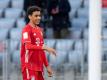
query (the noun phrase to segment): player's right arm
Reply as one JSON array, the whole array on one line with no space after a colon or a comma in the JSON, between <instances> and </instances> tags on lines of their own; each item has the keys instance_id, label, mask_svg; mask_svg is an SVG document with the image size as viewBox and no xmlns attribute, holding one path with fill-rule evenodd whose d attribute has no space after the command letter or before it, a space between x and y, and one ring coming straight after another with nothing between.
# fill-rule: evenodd
<instances>
[{"instance_id":1,"label":"player's right arm","mask_svg":"<svg viewBox=\"0 0 107 80\"><path fill-rule=\"evenodd\" d=\"M42 48L43 49L47 51L51 54L55 55L56 57L56 50L45 45L43 45Z\"/></svg>"},{"instance_id":2,"label":"player's right arm","mask_svg":"<svg viewBox=\"0 0 107 80\"><path fill-rule=\"evenodd\" d=\"M48 51L48 52L53 54L56 55L56 51L52 48L49 47L45 45L41 46L39 44L39 46L32 44L31 39L31 34L30 30L25 28L22 33L22 42L25 46L25 47L28 51L29 49L40 50L44 50Z\"/></svg>"}]
</instances>

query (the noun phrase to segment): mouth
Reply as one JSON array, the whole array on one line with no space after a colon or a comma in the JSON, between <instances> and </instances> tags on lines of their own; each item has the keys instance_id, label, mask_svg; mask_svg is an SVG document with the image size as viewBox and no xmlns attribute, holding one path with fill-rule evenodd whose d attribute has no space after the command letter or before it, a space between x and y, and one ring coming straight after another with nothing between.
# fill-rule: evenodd
<instances>
[{"instance_id":1,"label":"mouth","mask_svg":"<svg viewBox=\"0 0 107 80\"><path fill-rule=\"evenodd\" d=\"M40 23L40 20L38 20L37 23Z\"/></svg>"},{"instance_id":2,"label":"mouth","mask_svg":"<svg viewBox=\"0 0 107 80\"><path fill-rule=\"evenodd\" d=\"M40 23L40 20L35 20L35 23L38 24Z\"/></svg>"}]
</instances>

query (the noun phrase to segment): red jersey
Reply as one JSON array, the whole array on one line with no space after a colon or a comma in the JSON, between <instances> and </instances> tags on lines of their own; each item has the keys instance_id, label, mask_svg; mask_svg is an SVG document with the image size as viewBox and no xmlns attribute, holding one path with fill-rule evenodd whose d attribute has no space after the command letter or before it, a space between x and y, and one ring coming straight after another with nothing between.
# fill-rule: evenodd
<instances>
[{"instance_id":1,"label":"red jersey","mask_svg":"<svg viewBox=\"0 0 107 80\"><path fill-rule=\"evenodd\" d=\"M34 70L37 71L43 71L43 64L46 66L48 66L48 62L46 58L44 50L42 48L43 44L44 44L42 31L40 27L35 27L35 28L31 26L28 24L27 24L22 31L22 37L21 42L22 40L21 45L21 63L22 71L27 68L28 69Z\"/></svg>"}]
</instances>

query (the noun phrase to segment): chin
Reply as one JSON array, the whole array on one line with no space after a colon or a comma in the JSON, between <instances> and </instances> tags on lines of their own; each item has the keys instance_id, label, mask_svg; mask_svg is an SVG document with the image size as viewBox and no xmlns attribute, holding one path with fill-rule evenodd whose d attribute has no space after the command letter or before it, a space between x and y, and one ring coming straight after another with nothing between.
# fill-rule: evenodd
<instances>
[{"instance_id":1,"label":"chin","mask_svg":"<svg viewBox=\"0 0 107 80\"><path fill-rule=\"evenodd\" d=\"M40 23L36 24L34 25L40 25L38 24Z\"/></svg>"},{"instance_id":2,"label":"chin","mask_svg":"<svg viewBox=\"0 0 107 80\"><path fill-rule=\"evenodd\" d=\"M39 23L35 23L38 25L39 25Z\"/></svg>"},{"instance_id":3,"label":"chin","mask_svg":"<svg viewBox=\"0 0 107 80\"><path fill-rule=\"evenodd\" d=\"M41 22L37 22L36 24L35 22L35 25L39 25L40 23Z\"/></svg>"}]
</instances>

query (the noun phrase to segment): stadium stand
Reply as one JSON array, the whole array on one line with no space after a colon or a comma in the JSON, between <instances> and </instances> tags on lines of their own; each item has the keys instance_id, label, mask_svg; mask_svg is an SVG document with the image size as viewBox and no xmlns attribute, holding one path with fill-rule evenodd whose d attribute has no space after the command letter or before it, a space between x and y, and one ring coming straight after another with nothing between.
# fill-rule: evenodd
<instances>
[{"instance_id":1,"label":"stadium stand","mask_svg":"<svg viewBox=\"0 0 107 80\"><path fill-rule=\"evenodd\" d=\"M15 65L20 66L20 53L19 55L20 51L19 50L15 50L12 55L12 61Z\"/></svg>"},{"instance_id":2,"label":"stadium stand","mask_svg":"<svg viewBox=\"0 0 107 80\"><path fill-rule=\"evenodd\" d=\"M13 40L11 39L9 44L10 46L9 50L11 51L9 52L14 52L14 50L18 50L19 40Z\"/></svg>"},{"instance_id":3,"label":"stadium stand","mask_svg":"<svg viewBox=\"0 0 107 80\"><path fill-rule=\"evenodd\" d=\"M10 0L0 0L0 9L5 9L5 8L9 7Z\"/></svg>"},{"instance_id":4,"label":"stadium stand","mask_svg":"<svg viewBox=\"0 0 107 80\"><path fill-rule=\"evenodd\" d=\"M21 36L21 33L22 29L20 28L12 28L10 31L10 39L16 40L20 40Z\"/></svg>"},{"instance_id":5,"label":"stadium stand","mask_svg":"<svg viewBox=\"0 0 107 80\"><path fill-rule=\"evenodd\" d=\"M87 28L83 30L83 38L87 40L88 40L88 32L89 32Z\"/></svg>"},{"instance_id":6,"label":"stadium stand","mask_svg":"<svg viewBox=\"0 0 107 80\"><path fill-rule=\"evenodd\" d=\"M4 9L0 9L0 17L3 17L3 13Z\"/></svg>"},{"instance_id":7,"label":"stadium stand","mask_svg":"<svg viewBox=\"0 0 107 80\"><path fill-rule=\"evenodd\" d=\"M24 0L11 0L11 4L12 8L17 8L23 10L23 8Z\"/></svg>"},{"instance_id":8,"label":"stadium stand","mask_svg":"<svg viewBox=\"0 0 107 80\"><path fill-rule=\"evenodd\" d=\"M24 27L26 23L25 24L24 18L21 18L17 19L16 23L16 27L19 28L23 28Z\"/></svg>"},{"instance_id":9,"label":"stadium stand","mask_svg":"<svg viewBox=\"0 0 107 80\"><path fill-rule=\"evenodd\" d=\"M88 24L88 20L85 18L76 18L72 19L72 28L82 29L86 28Z\"/></svg>"},{"instance_id":10,"label":"stadium stand","mask_svg":"<svg viewBox=\"0 0 107 80\"><path fill-rule=\"evenodd\" d=\"M67 52L65 51L57 50L57 54L58 53L56 57L55 56L55 60L53 56L54 55L50 55L49 59L50 65L51 63L54 67L59 68L59 65L60 67L62 63L63 64L66 58Z\"/></svg>"},{"instance_id":11,"label":"stadium stand","mask_svg":"<svg viewBox=\"0 0 107 80\"><path fill-rule=\"evenodd\" d=\"M79 8L77 14L78 12L77 16L80 18L83 18L88 19L89 15L89 12L88 8Z\"/></svg>"},{"instance_id":12,"label":"stadium stand","mask_svg":"<svg viewBox=\"0 0 107 80\"><path fill-rule=\"evenodd\" d=\"M46 45L50 47L55 48L56 40L52 39L45 39L45 42L44 42ZM51 43L51 44L50 45L50 43Z\"/></svg>"},{"instance_id":13,"label":"stadium stand","mask_svg":"<svg viewBox=\"0 0 107 80\"><path fill-rule=\"evenodd\" d=\"M69 0L70 4L73 9L77 9L81 7L82 1L83 0Z\"/></svg>"},{"instance_id":14,"label":"stadium stand","mask_svg":"<svg viewBox=\"0 0 107 80\"><path fill-rule=\"evenodd\" d=\"M89 0L84 0L83 2L83 6L86 8L89 8Z\"/></svg>"},{"instance_id":15,"label":"stadium stand","mask_svg":"<svg viewBox=\"0 0 107 80\"><path fill-rule=\"evenodd\" d=\"M0 41L6 40L8 36L8 31L10 30L3 28L0 29L1 30L0 33Z\"/></svg>"},{"instance_id":16,"label":"stadium stand","mask_svg":"<svg viewBox=\"0 0 107 80\"><path fill-rule=\"evenodd\" d=\"M5 28L10 30L11 29L15 26L15 19L10 18L12 19L6 18L0 18L0 28Z\"/></svg>"},{"instance_id":17,"label":"stadium stand","mask_svg":"<svg viewBox=\"0 0 107 80\"><path fill-rule=\"evenodd\" d=\"M70 51L68 54L68 59L69 63L73 64L76 68L79 66L80 66L81 60L81 56L83 56L81 51L77 50L72 50L74 51Z\"/></svg>"},{"instance_id":18,"label":"stadium stand","mask_svg":"<svg viewBox=\"0 0 107 80\"><path fill-rule=\"evenodd\" d=\"M65 52L72 50L73 48L74 40L67 40L61 39L63 40L57 40L56 44L56 48L55 46L56 50L67 51Z\"/></svg>"},{"instance_id":19,"label":"stadium stand","mask_svg":"<svg viewBox=\"0 0 107 80\"><path fill-rule=\"evenodd\" d=\"M82 35L82 29L74 28L72 28L71 33L70 32L72 39L80 39Z\"/></svg>"},{"instance_id":20,"label":"stadium stand","mask_svg":"<svg viewBox=\"0 0 107 80\"><path fill-rule=\"evenodd\" d=\"M5 17L6 18L12 18L16 19L20 17L22 12L23 11L19 8L6 8L5 13L4 11L5 15L4 13Z\"/></svg>"}]
</instances>

